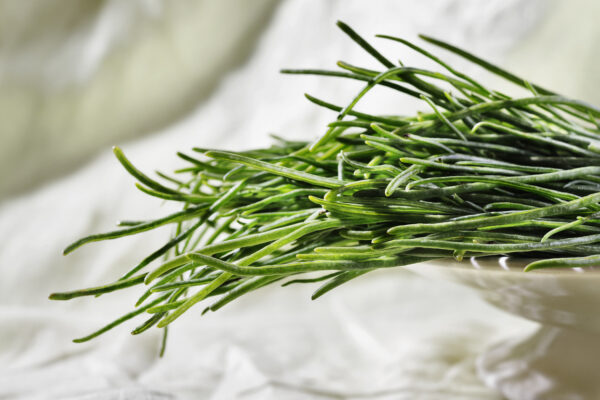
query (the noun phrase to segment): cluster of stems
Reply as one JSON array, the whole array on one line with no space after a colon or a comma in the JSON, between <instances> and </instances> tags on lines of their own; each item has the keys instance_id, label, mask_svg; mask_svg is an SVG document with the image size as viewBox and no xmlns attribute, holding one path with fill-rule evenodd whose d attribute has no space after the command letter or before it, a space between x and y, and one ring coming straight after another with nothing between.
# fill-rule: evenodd
<instances>
[{"instance_id":1,"label":"cluster of stems","mask_svg":"<svg viewBox=\"0 0 600 400\"><path fill-rule=\"evenodd\" d=\"M270 284L321 283L314 293L313 300L347 282L376 269L395 267L436 259L507 255L536 259L525 270L553 267L594 266L600 259L600 110L583 102L566 98L522 79L467 52L441 41L422 36L425 41L451 52L511 82L528 94L517 99L491 89L453 68L428 51L406 40L384 35L378 37L406 46L435 62L440 67L435 71L409 67L389 60L341 21L338 27L382 65L379 71L339 62L340 70L283 70L290 74L314 74L363 81L365 86L344 108L306 94L309 101L337 113L337 117L316 142L289 141L275 136L272 147L235 153L195 148L192 154L178 154L188 165L171 175L159 173L156 180L135 168L118 147L114 151L117 159L137 181L136 188L153 197L182 204L179 212L149 221L124 221L116 231L88 236L67 247L65 254L89 242L118 238L170 225L174 233L166 243L112 283L103 286L51 295L51 299L64 300L79 296L96 295L135 286L142 290L133 311L76 342L86 341L131 318L144 314L148 318L131 333L138 334L154 326L164 329L193 306L203 302L204 312L215 311L244 294ZM414 98L423 105L423 111L414 115L374 115L356 110L361 99L377 86Z\"/></svg>"}]
</instances>

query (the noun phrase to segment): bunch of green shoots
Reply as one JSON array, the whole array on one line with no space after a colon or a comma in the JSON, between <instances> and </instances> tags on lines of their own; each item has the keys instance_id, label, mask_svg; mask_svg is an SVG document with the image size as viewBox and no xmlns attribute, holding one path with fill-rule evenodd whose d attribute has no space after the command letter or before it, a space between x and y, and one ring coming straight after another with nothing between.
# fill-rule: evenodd
<instances>
[{"instance_id":1,"label":"bunch of green shoots","mask_svg":"<svg viewBox=\"0 0 600 400\"><path fill-rule=\"evenodd\" d=\"M343 23L337 23L346 34L382 65L377 71L339 62L340 71L312 70L283 70L289 74L313 74L364 81L364 88L344 108L307 95L308 100L338 114L325 133L314 144L276 138L272 147L235 153L194 148L194 155L178 154L189 166L175 172L177 178L159 173L160 181L137 170L117 147L115 156L137 181L136 187L152 197L181 203L181 211L149 221L120 223L120 230L84 237L66 248L65 255L86 243L137 234L166 225L175 226L172 238L112 284L49 296L56 300L100 294L136 286L142 289L134 310L77 342L88 340L142 313L148 318L131 332L136 335L154 326L165 329L190 308L202 302L205 312L215 311L243 295L270 284L320 283L313 296L313 300L347 282L376 269L396 267L436 259L510 254L540 260L530 263L525 270L553 267L592 266L600 261L600 109L580 101L569 99L532 84L465 51L438 40L423 36L424 41L460 56L532 93L525 98L513 98L489 88L456 70L425 49L402 39L383 35L378 37L402 44L436 62L444 73L394 64ZM377 85L421 101L426 111L410 116L367 114L356 109L358 102Z\"/></svg>"}]
</instances>

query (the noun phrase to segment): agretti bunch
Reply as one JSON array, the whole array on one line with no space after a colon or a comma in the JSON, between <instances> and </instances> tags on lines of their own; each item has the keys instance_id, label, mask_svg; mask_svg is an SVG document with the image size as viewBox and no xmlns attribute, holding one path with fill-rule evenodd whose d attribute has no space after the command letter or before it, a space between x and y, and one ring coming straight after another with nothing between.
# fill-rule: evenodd
<instances>
[{"instance_id":1,"label":"agretti bunch","mask_svg":"<svg viewBox=\"0 0 600 400\"><path fill-rule=\"evenodd\" d=\"M276 137L270 148L233 152L193 148L193 154L177 154L189 164L172 175L160 174L156 180L135 168L118 147L114 149L116 157L137 182L137 188L152 197L181 203L181 211L149 221L123 221L117 231L86 237L65 248L66 255L86 243L132 235L167 225L173 226L173 237L114 282L104 286L50 295L50 299L61 300L137 287L141 295L131 312L76 342L86 341L140 314L148 318L131 332L136 335L154 326L165 328L196 304L203 303L204 312L215 311L247 293L271 284L319 283L312 299L375 269L398 267L439 258L509 255L538 259L525 269L596 265L600 260L600 108L560 96L447 43L421 35L422 40L461 57L529 91L527 97L513 98L487 87L455 69L430 52L406 40L386 35L377 36L404 45L436 62L441 72L405 66L387 58L341 21L338 26L382 66L378 71L340 62L340 70L283 70L289 74L311 74L362 81L365 86L344 108L306 94L308 100L338 114L315 143L291 141ZM414 115L373 115L356 110L361 99L377 85L423 102L423 111Z\"/></svg>"}]
</instances>

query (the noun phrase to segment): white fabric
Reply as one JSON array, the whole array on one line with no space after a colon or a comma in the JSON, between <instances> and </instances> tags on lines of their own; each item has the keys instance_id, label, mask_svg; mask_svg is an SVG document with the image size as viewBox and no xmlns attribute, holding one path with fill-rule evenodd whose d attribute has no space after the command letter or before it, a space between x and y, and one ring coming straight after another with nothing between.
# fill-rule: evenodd
<instances>
[{"instance_id":1,"label":"white fabric","mask_svg":"<svg viewBox=\"0 0 600 400\"><path fill-rule=\"evenodd\" d=\"M31 188L43 180L63 174L81 164L99 149L107 147L116 140L138 136L171 123L188 111L214 88L218 79L247 56L275 4L275 0L177 0L104 0L90 1L68 0L0 0L0 171L0 200Z\"/></svg>"},{"instance_id":2,"label":"white fabric","mask_svg":"<svg viewBox=\"0 0 600 400\"><path fill-rule=\"evenodd\" d=\"M136 337L127 334L136 324L129 322L91 342L73 345L69 339L82 336L130 309L139 289L67 302L48 302L48 292L74 289L112 281L168 237L168 228L134 237L90 245L64 258L59 253L66 244L83 235L109 229L117 218L140 219L166 214L176 208L140 194L107 149L102 155L72 176L0 205L0 398L15 399L125 400L160 399L499 399L498 395L481 384L474 371L474 359L486 346L501 337L531 329L531 324L494 310L466 289L442 282L426 281L401 270L377 271L339 288L315 302L310 301L311 286L270 287L244 297L216 313L200 316L201 306L191 310L172 326L165 358L156 358L161 333L155 329ZM182 164L173 153L196 146L240 149L268 145L267 132L298 138L314 138L333 115L305 102L304 91L343 105L361 86L333 79L277 75L279 67L331 67L338 58L365 66L377 65L333 26L336 19L345 20L366 36L382 32L414 39L417 31L439 36L499 60L537 25L547 2L518 0L468 1L320 1L290 0L281 5L249 62L225 80L210 101L177 124L141 142L122 146L132 161L144 171L169 170ZM357 108L410 113L414 103L384 90L373 94ZM411 65L431 65L402 46L380 40L375 43L389 56Z\"/></svg>"}]
</instances>

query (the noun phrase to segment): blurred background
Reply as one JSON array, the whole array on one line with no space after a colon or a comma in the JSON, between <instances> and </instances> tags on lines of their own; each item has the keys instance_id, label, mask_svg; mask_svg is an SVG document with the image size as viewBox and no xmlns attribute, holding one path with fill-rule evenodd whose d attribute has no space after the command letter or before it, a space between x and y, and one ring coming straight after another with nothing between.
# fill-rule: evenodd
<instances>
[{"instance_id":1,"label":"blurred background","mask_svg":"<svg viewBox=\"0 0 600 400\"><path fill-rule=\"evenodd\" d=\"M314 305L309 302L310 287L263 294L200 321L198 313L183 317L166 358L156 361L157 333L131 339L124 329L84 346L68 342L110 319L132 298L124 294L58 304L47 302L48 292L96 285L113 279L165 240L169 230L87 247L64 259L61 249L76 237L111 228L118 218L139 219L170 212L170 206L142 196L113 158L109 147L120 144L132 161L144 171L171 170L180 165L174 153L196 146L238 149L269 145L268 133L310 140L323 133L325 124L335 116L303 99L306 92L342 105L361 89L359 84L332 79L279 75L279 68L333 68L339 59L368 67L377 65L334 26L341 18L369 39L378 32L415 40L420 32L457 44L532 81L566 95L600 105L599 44L600 1L592 0L284 0L94 0L90 1L46 0L0 0L0 300L0 398L154 399L187 398L231 399L236 398L413 398L414 393L431 393L431 398L497 398L474 377L473 357L491 339L528 326L491 309L469 294L441 283L426 283L397 271L397 282L377 273ZM413 113L412 101L384 91L373 93L364 106L380 113ZM409 65L431 67L428 61L402 46L373 38L372 43L388 56ZM502 90L511 91L509 85L450 55L439 52L444 60ZM437 300L451 295L461 307L440 306ZM412 304L407 299L425 293L433 300ZM446 312L432 323L423 315L438 314ZM443 337L432 333L444 330L455 334ZM198 356L188 360L190 348Z\"/></svg>"}]
</instances>

